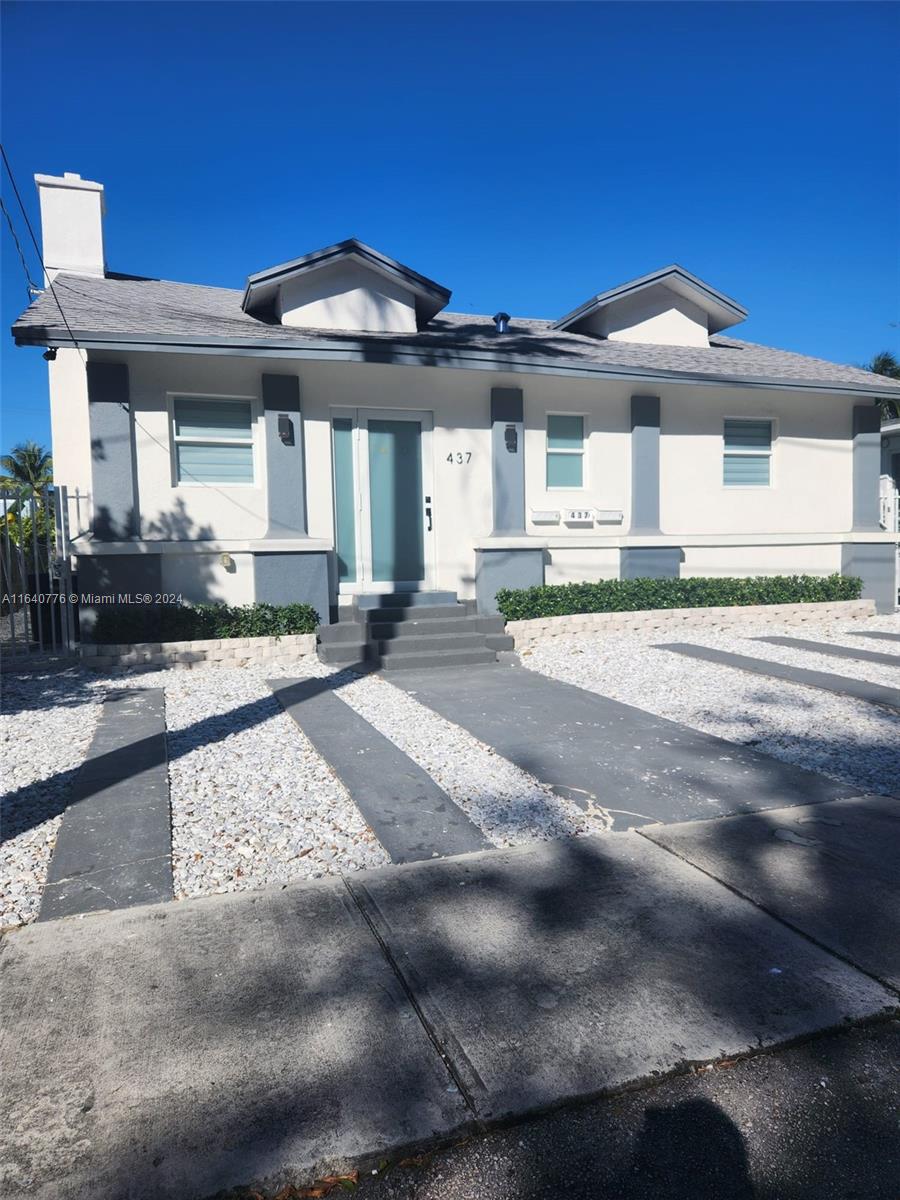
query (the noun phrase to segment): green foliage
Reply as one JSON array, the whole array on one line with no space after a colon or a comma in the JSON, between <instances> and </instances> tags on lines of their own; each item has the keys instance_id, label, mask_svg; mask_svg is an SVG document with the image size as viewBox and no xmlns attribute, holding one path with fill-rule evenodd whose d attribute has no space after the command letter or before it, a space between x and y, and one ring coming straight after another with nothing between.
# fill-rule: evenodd
<instances>
[{"instance_id":1,"label":"green foliage","mask_svg":"<svg viewBox=\"0 0 900 1200\"><path fill-rule=\"evenodd\" d=\"M51 484L53 475L51 454L47 449L32 441L26 441L13 447L9 455L0 456L0 469L3 473L0 477L0 486L5 488L25 486L36 490Z\"/></svg>"},{"instance_id":2,"label":"green foliage","mask_svg":"<svg viewBox=\"0 0 900 1200\"><path fill-rule=\"evenodd\" d=\"M890 378L900 380L900 360L890 351L885 350L876 354L866 368L872 372Z\"/></svg>"},{"instance_id":3,"label":"green foliage","mask_svg":"<svg viewBox=\"0 0 900 1200\"><path fill-rule=\"evenodd\" d=\"M99 644L124 644L142 642L180 641L245 637L272 636L314 633L319 622L318 614L310 605L302 604L275 605L260 603L244 606L228 606L219 604L147 606L118 606L99 609L92 639Z\"/></svg>"},{"instance_id":4,"label":"green foliage","mask_svg":"<svg viewBox=\"0 0 900 1200\"><path fill-rule=\"evenodd\" d=\"M524 589L501 589L497 594L497 606L506 620L522 620L553 616L608 612L626 612L660 609L800 603L851 600L860 598L862 584L861 579L834 574L827 577L809 576L761 576L750 578L642 578L541 586Z\"/></svg>"}]
</instances>

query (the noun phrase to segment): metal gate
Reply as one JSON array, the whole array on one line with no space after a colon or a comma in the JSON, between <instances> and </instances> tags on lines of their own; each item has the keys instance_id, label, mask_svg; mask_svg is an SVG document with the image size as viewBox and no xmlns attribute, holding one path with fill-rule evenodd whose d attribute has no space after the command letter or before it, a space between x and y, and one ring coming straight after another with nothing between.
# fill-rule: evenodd
<instances>
[{"instance_id":1,"label":"metal gate","mask_svg":"<svg viewBox=\"0 0 900 1200\"><path fill-rule=\"evenodd\" d=\"M77 609L73 586L68 521L68 499L65 486L35 488L15 486L0 488L0 645L4 658L36 654L73 654L77 645Z\"/></svg>"}]
</instances>

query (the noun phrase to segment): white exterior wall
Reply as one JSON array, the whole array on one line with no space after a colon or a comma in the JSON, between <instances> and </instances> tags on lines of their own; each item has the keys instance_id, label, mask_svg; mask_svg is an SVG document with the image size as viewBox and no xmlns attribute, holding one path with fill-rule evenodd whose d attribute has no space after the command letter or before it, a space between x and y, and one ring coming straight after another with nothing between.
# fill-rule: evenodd
<instances>
[{"instance_id":1,"label":"white exterior wall","mask_svg":"<svg viewBox=\"0 0 900 1200\"><path fill-rule=\"evenodd\" d=\"M69 514L70 532L73 537L89 531L91 519L92 466L89 422L86 367L82 353L75 349L59 349L54 360L48 363L49 390L54 483L68 486L69 494Z\"/></svg>"},{"instance_id":2,"label":"white exterior wall","mask_svg":"<svg viewBox=\"0 0 900 1200\"><path fill-rule=\"evenodd\" d=\"M733 388L668 387L661 390L660 508L662 529L669 534L749 534L843 532L852 528L852 400L841 397ZM739 488L723 486L723 422L725 417L767 419L774 421L770 487Z\"/></svg>"},{"instance_id":3,"label":"white exterior wall","mask_svg":"<svg viewBox=\"0 0 900 1200\"><path fill-rule=\"evenodd\" d=\"M683 574L829 573L840 569L840 539L850 540L852 479L851 398L708 386L668 385L660 388L624 382L451 369L177 354L128 353L127 358L135 419L138 481L143 537L151 540L215 542L208 554L166 552L163 557L163 587L193 600L214 599L243 604L253 600L252 542L264 538L268 526L260 377L264 372L296 374L300 380L309 538L334 545L330 419L342 409L405 409L433 411L434 531L430 541L435 569L430 586L474 596L475 552L492 530L490 395L492 387L522 387L524 394L527 535L548 551L547 583L617 577L620 546L648 544L648 539L630 539L630 396L653 391L661 396L661 538L649 542L684 546ZM174 485L169 400L171 394L246 396L256 402L256 475L253 486ZM58 481L90 489L90 451L84 369L74 352L61 350L50 370ZM736 490L722 486L723 423L725 416L770 417L776 422L771 488ZM586 431L585 481L583 489L558 491L546 487L546 421L548 413L582 413ZM623 511L623 523L570 528L533 523L532 510L563 510L568 507ZM236 565L227 571L219 562L222 551L229 551ZM472 453L468 464L455 462L456 453Z\"/></svg>"},{"instance_id":4,"label":"white exterior wall","mask_svg":"<svg viewBox=\"0 0 900 1200\"><path fill-rule=\"evenodd\" d=\"M242 540L264 538L267 528L266 471L260 383L264 360L226 357L202 357L193 355L133 353L128 355L130 399L134 415L138 489L142 537L160 540ZM237 397L252 400L254 416L254 483L250 485L176 484L169 404L173 395Z\"/></svg>"},{"instance_id":5,"label":"white exterior wall","mask_svg":"<svg viewBox=\"0 0 900 1200\"><path fill-rule=\"evenodd\" d=\"M582 323L584 328L602 337L625 342L662 345L709 346L707 313L694 302L663 285L657 285L616 301Z\"/></svg>"},{"instance_id":6,"label":"white exterior wall","mask_svg":"<svg viewBox=\"0 0 900 1200\"><path fill-rule=\"evenodd\" d=\"M308 328L381 332L416 332L415 296L397 282L359 264L346 260L284 282L279 291L279 313L282 325Z\"/></svg>"}]
</instances>

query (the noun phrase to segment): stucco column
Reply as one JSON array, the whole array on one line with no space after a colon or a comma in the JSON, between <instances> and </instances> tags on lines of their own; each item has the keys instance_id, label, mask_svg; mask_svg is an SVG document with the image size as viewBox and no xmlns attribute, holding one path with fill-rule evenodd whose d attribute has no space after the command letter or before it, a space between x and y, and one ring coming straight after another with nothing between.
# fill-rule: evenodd
<instances>
[{"instance_id":1,"label":"stucco column","mask_svg":"<svg viewBox=\"0 0 900 1200\"><path fill-rule=\"evenodd\" d=\"M879 481L881 460L880 415L879 407L873 404L853 406L853 440L852 463L853 489L853 531L873 531L879 529L880 504L879 495Z\"/></svg>"},{"instance_id":2,"label":"stucco column","mask_svg":"<svg viewBox=\"0 0 900 1200\"><path fill-rule=\"evenodd\" d=\"M132 414L129 401L129 377L127 364L111 362L87 362L88 408L92 466L92 537L98 541L120 541L136 536L139 531L139 523Z\"/></svg>"},{"instance_id":3,"label":"stucco column","mask_svg":"<svg viewBox=\"0 0 900 1200\"><path fill-rule=\"evenodd\" d=\"M262 374L262 393L264 413L268 520L266 538L294 538L306 536L305 487L299 379L292 375Z\"/></svg>"},{"instance_id":4,"label":"stucco column","mask_svg":"<svg viewBox=\"0 0 900 1200\"><path fill-rule=\"evenodd\" d=\"M525 492L523 394L519 388L491 388L493 530L495 534L525 534Z\"/></svg>"}]
</instances>

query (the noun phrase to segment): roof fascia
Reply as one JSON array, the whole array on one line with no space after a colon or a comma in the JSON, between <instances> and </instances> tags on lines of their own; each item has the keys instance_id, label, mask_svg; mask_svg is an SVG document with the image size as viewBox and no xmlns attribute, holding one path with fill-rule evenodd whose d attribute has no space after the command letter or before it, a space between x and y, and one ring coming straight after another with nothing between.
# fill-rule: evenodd
<instances>
[{"instance_id":1,"label":"roof fascia","mask_svg":"<svg viewBox=\"0 0 900 1200\"><path fill-rule=\"evenodd\" d=\"M132 334L117 336L74 330L76 346L86 350L124 351L216 355L440 367L581 378L597 378L652 383L686 383L703 386L723 386L866 397L875 402L882 398L900 399L900 389L892 391L861 385L805 381L780 377L749 378L727 374L710 375L659 369L635 368L583 362L564 365L549 359L518 359L483 351L446 349L360 342L352 340L311 341L284 345L262 345L250 339L166 340L156 335L143 339ZM33 329L34 337L24 338L13 329L16 344L72 349L72 338L45 330Z\"/></svg>"}]
</instances>

